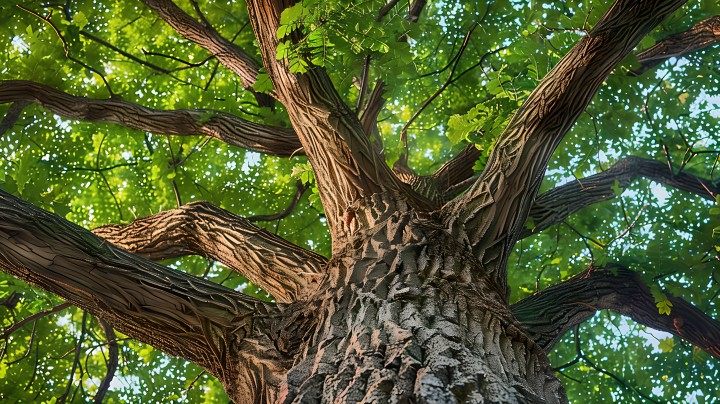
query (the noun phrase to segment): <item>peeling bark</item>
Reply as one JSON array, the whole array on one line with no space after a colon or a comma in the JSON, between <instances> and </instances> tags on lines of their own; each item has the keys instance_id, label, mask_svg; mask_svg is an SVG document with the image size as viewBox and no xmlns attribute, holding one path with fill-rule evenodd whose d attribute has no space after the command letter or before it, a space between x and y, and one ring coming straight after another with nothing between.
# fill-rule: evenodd
<instances>
[{"instance_id":1,"label":"peeling bark","mask_svg":"<svg viewBox=\"0 0 720 404\"><path fill-rule=\"evenodd\" d=\"M281 156L290 156L294 154L302 154L302 147L294 131L288 128L275 127L254 123L230 114L209 110L192 109L170 110L157 110L113 98L104 100L73 96L44 85L28 81L0 81L0 103L12 102L16 103L34 103L57 115L70 119L94 122L108 122L147 132L182 136L195 135L203 135L216 138L228 144L263 153Z\"/></svg>"},{"instance_id":2,"label":"peeling bark","mask_svg":"<svg viewBox=\"0 0 720 404\"><path fill-rule=\"evenodd\" d=\"M639 323L655 329L673 334L688 341L717 358L720 358L720 322L709 317L700 310L682 299L667 294L672 306L670 314L660 314L650 290L638 274L623 267L613 265L602 268L591 267L566 281L543 290L512 305L513 313L535 340L544 350L549 351L568 330L588 320L598 310L609 309L629 317Z\"/></svg>"},{"instance_id":3,"label":"peeling bark","mask_svg":"<svg viewBox=\"0 0 720 404\"><path fill-rule=\"evenodd\" d=\"M270 294L279 302L291 302L305 297L314 290L324 270L326 258L289 242L272 233L254 225L250 221L206 202L193 202L178 208L136 220L127 226L113 225L97 228L92 232L118 246L148 259L159 260L194 254L213 259L241 274Z\"/></svg>"}]
</instances>

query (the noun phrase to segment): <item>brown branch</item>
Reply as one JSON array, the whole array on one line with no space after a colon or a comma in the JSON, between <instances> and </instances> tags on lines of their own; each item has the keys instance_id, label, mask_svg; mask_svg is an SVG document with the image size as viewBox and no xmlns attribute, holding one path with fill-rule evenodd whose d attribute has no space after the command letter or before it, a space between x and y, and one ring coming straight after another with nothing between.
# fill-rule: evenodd
<instances>
[{"instance_id":1,"label":"brown branch","mask_svg":"<svg viewBox=\"0 0 720 404\"><path fill-rule=\"evenodd\" d=\"M296 191L291 201L285 209L279 213L266 215L254 215L246 218L249 222L253 223L261 221L273 221L280 220L288 216L293 211L305 192L309 188L308 184L304 184L300 181L296 181Z\"/></svg>"},{"instance_id":2,"label":"brown branch","mask_svg":"<svg viewBox=\"0 0 720 404\"><path fill-rule=\"evenodd\" d=\"M636 45L647 33L683 4L686 0L617 0L603 16L594 28L570 50L539 84L509 122L492 151L484 171L469 191L448 204L444 210L449 226L458 237L466 237L476 255L483 259L483 272L496 281L500 290L505 290L507 283L507 260L524 225L549 161L557 146L578 118L611 71Z\"/></svg>"},{"instance_id":3,"label":"brown branch","mask_svg":"<svg viewBox=\"0 0 720 404\"><path fill-rule=\"evenodd\" d=\"M12 103L6 114L0 123L0 135L2 135L14 126L22 111L30 103L26 101L17 101Z\"/></svg>"},{"instance_id":4,"label":"brown branch","mask_svg":"<svg viewBox=\"0 0 720 404\"><path fill-rule=\"evenodd\" d=\"M550 190L537 197L530 211L529 217L532 221L533 229L524 229L519 238L523 238L538 233L551 226L561 222L574 213L587 206L596 203L615 198L617 188L624 189L630 185L635 179L643 177L670 187L694 194L709 200L714 200L716 195L720 194L720 188L711 181L683 172L676 174L670 171L666 163L658 161L631 156L621 159L605 171L585 178L581 178Z\"/></svg>"},{"instance_id":5,"label":"brown branch","mask_svg":"<svg viewBox=\"0 0 720 404\"><path fill-rule=\"evenodd\" d=\"M50 309L36 313L21 320L17 322L5 329L3 331L0 335L0 338L5 339L11 335L15 331L23 326L28 323L39 319L48 315L65 309L73 305L71 303L65 302L54 307Z\"/></svg>"},{"instance_id":6,"label":"brown branch","mask_svg":"<svg viewBox=\"0 0 720 404\"><path fill-rule=\"evenodd\" d=\"M83 312L81 323L81 328L80 333L76 341L74 352L73 363L70 372L70 376L64 393L58 397L57 402L62 404L65 403L70 393L73 383L76 369L79 365L81 349L85 338L86 330L87 316L87 312ZM80 380L82 380L82 375L83 371L81 366L80 371L81 375Z\"/></svg>"},{"instance_id":7,"label":"brown branch","mask_svg":"<svg viewBox=\"0 0 720 404\"><path fill-rule=\"evenodd\" d=\"M116 329L129 336L151 345L173 356L180 356L205 368L227 386L235 387L244 383L249 395L267 394L279 384L267 367L286 368L287 358L275 348L278 336L272 329L283 314L284 307L260 301L235 291L144 259L114 246L84 229L8 194L0 190L0 270L56 295L106 321ZM249 378L238 381L238 375L249 372L269 376L267 392Z\"/></svg>"},{"instance_id":8,"label":"brown branch","mask_svg":"<svg viewBox=\"0 0 720 404\"><path fill-rule=\"evenodd\" d=\"M326 258L295 245L253 224L248 220L206 202L192 202L181 207L136 220L128 225L110 225L95 229L93 233L114 244L148 259L157 260L195 254L215 260L246 277L252 282L269 293L279 302L289 302L301 299L312 291L319 280L326 262Z\"/></svg>"},{"instance_id":9,"label":"brown branch","mask_svg":"<svg viewBox=\"0 0 720 404\"><path fill-rule=\"evenodd\" d=\"M414 0L410 5L408 12L408 16L407 18L409 22L416 22L420 19L420 15L426 4L428 0Z\"/></svg>"},{"instance_id":10,"label":"brown branch","mask_svg":"<svg viewBox=\"0 0 720 404\"><path fill-rule=\"evenodd\" d=\"M253 57L240 47L222 37L215 29L196 20L180 8L172 0L142 0L146 5L156 13L177 32L185 38L199 45L217 57L222 64L240 77L245 88L250 88L256 80L260 66Z\"/></svg>"},{"instance_id":11,"label":"brown branch","mask_svg":"<svg viewBox=\"0 0 720 404\"><path fill-rule=\"evenodd\" d=\"M642 66L630 73L635 75L639 75L672 57L681 57L687 54L703 49L720 41L720 16L714 16L699 22L686 31L674 34L659 41L653 46L637 54L638 61Z\"/></svg>"},{"instance_id":12,"label":"brown branch","mask_svg":"<svg viewBox=\"0 0 720 404\"><path fill-rule=\"evenodd\" d=\"M111 383L117 369L119 361L118 362L119 355L117 339L114 330L110 324L103 320L98 318L98 321L104 333L107 340L108 352L109 357L106 361L107 372L96 392L93 402L96 404L101 404L105 395L109 389Z\"/></svg>"},{"instance_id":13,"label":"brown branch","mask_svg":"<svg viewBox=\"0 0 720 404\"><path fill-rule=\"evenodd\" d=\"M666 295L672 304L670 314L660 314L650 290L637 273L620 266L609 265L604 268L589 268L568 280L545 289L512 305L512 311L536 342L547 351L571 328L586 321L594 315L597 310L609 309L629 317L641 324L658 330L667 332L686 340L714 356L720 359L720 322L708 316L698 308L678 297Z\"/></svg>"},{"instance_id":14,"label":"brown branch","mask_svg":"<svg viewBox=\"0 0 720 404\"><path fill-rule=\"evenodd\" d=\"M0 81L0 103L34 103L43 107L49 111L65 118L94 122L107 122L119 124L134 129L155 133L183 136L194 135L210 136L232 145L263 153L281 156L290 156L294 154L302 154L301 146L297 137L292 129L268 126L251 122L232 115L216 111L195 109L165 110L157 110L114 98L103 100L74 96L35 82L15 80Z\"/></svg>"},{"instance_id":15,"label":"brown branch","mask_svg":"<svg viewBox=\"0 0 720 404\"><path fill-rule=\"evenodd\" d=\"M307 72L296 75L291 73L288 61L278 61L276 49L279 42L277 35L280 12L290 4L271 0L254 0L248 2L248 11L267 72L274 85L276 97L284 104L316 175L321 199L326 212L332 237L336 239L342 232L352 232L355 227L354 214L348 210L353 203L373 194L388 193L399 193L409 200L411 206L425 208L428 203L395 177L392 172L375 150L356 116L336 91L329 77L322 68L308 66Z\"/></svg>"}]
</instances>

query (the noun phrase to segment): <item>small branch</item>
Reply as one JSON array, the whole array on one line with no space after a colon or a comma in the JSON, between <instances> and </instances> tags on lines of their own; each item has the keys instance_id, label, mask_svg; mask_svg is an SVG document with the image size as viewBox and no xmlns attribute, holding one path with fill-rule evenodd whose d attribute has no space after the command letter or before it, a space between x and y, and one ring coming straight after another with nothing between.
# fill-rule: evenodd
<instances>
[{"instance_id":1,"label":"small branch","mask_svg":"<svg viewBox=\"0 0 720 404\"><path fill-rule=\"evenodd\" d=\"M359 112L364 100L365 94L367 90L368 84L368 79L370 63L371 59L370 55L366 55L363 67L362 74L360 81L360 90L357 101L355 110L357 114Z\"/></svg>"},{"instance_id":2,"label":"small branch","mask_svg":"<svg viewBox=\"0 0 720 404\"><path fill-rule=\"evenodd\" d=\"M79 364L81 349L85 336L86 332L86 328L87 312L83 312L83 316L81 322L81 328L80 333L77 339L76 345L74 350L75 354L73 360L73 364L71 368L70 375L66 389L64 393L58 398L57 402L62 404L66 401L70 393L73 384L75 372ZM82 380L82 377L79 379Z\"/></svg>"},{"instance_id":3,"label":"small branch","mask_svg":"<svg viewBox=\"0 0 720 404\"><path fill-rule=\"evenodd\" d=\"M415 112L402 128L400 137L402 142L405 146L406 157L407 155L407 131L409 127L415 120L451 83L457 67L466 48L469 43L470 38L472 34L477 27L477 24L473 24L472 28L468 31L462 44L456 56L455 55L453 66L446 80L439 89L424 101L419 110ZM417 0L412 4L421 3L421 7L425 5L425 1Z\"/></svg>"},{"instance_id":4,"label":"small branch","mask_svg":"<svg viewBox=\"0 0 720 404\"><path fill-rule=\"evenodd\" d=\"M295 208L297 204L302 197L305 192L309 187L308 185L298 181L296 183L296 191L289 205L282 211L276 214L264 215L256 215L247 217L247 220L252 223L260 221L273 221L280 220L288 216Z\"/></svg>"},{"instance_id":5,"label":"small branch","mask_svg":"<svg viewBox=\"0 0 720 404\"><path fill-rule=\"evenodd\" d=\"M64 52L66 58L72 61L97 74L101 78L105 85L111 97L115 95L106 79L104 75L96 69L90 66L74 57L70 55L70 51L69 46L67 42L64 37L59 30L49 18L41 15L36 12L26 8L20 5L16 4L16 7L40 19L49 25L54 31L60 40L63 46Z\"/></svg>"},{"instance_id":6,"label":"small branch","mask_svg":"<svg viewBox=\"0 0 720 404\"><path fill-rule=\"evenodd\" d=\"M26 324L37 320L46 316L60 311L72 306L72 303L66 302L56 306L51 309L39 312L23 319L5 329L0 335L0 338L5 339L9 337L12 333Z\"/></svg>"},{"instance_id":7,"label":"small branch","mask_svg":"<svg viewBox=\"0 0 720 404\"><path fill-rule=\"evenodd\" d=\"M106 364L107 368L107 372L100 385L93 400L94 404L101 404L105 395L109 389L111 383L117 370L119 353L117 339L114 331L111 325L102 319L97 319L105 335L107 342L109 359L108 359Z\"/></svg>"},{"instance_id":8,"label":"small branch","mask_svg":"<svg viewBox=\"0 0 720 404\"><path fill-rule=\"evenodd\" d=\"M14 126L22 111L31 102L21 100L12 103L6 114L3 119L0 123L0 135L4 134L10 129Z\"/></svg>"}]
</instances>

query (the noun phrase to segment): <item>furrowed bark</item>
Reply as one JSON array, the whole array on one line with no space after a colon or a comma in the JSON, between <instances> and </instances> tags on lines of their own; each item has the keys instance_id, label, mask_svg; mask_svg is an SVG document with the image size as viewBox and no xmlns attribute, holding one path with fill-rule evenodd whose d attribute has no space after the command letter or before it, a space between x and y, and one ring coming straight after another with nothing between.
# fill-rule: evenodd
<instances>
[{"instance_id":1,"label":"furrowed bark","mask_svg":"<svg viewBox=\"0 0 720 404\"><path fill-rule=\"evenodd\" d=\"M324 257L289 242L274 234L254 225L250 221L206 202L192 202L181 207L136 220L128 225L111 225L94 229L93 233L116 245L148 259L157 260L195 254L215 260L244 276L270 294L279 302L290 302L307 297L316 287L327 261Z\"/></svg>"},{"instance_id":2,"label":"furrowed bark","mask_svg":"<svg viewBox=\"0 0 720 404\"><path fill-rule=\"evenodd\" d=\"M720 16L714 16L699 22L686 31L672 35L659 41L653 46L637 54L638 61L642 66L638 69L633 71L634 75L639 75L672 57L681 57L687 54L703 49L720 41Z\"/></svg>"},{"instance_id":3,"label":"furrowed bark","mask_svg":"<svg viewBox=\"0 0 720 404\"><path fill-rule=\"evenodd\" d=\"M354 403L359 402L406 403L500 402L505 403L561 403L567 401L562 385L553 374L543 350L524 333L492 281L473 275L477 263L467 247L446 231L433 215L412 210L403 202L380 194L367 198L361 220L368 220L361 227L362 233L350 238L347 249L334 256L328 265L327 276L312 301L318 324L308 336L307 344L287 375L288 391L283 403Z\"/></svg>"},{"instance_id":4,"label":"furrowed bark","mask_svg":"<svg viewBox=\"0 0 720 404\"><path fill-rule=\"evenodd\" d=\"M160 134L165 134L182 136L199 135L211 136L228 144L267 154L282 156L290 156L294 154L302 154L302 147L294 131L288 128L274 127L254 123L229 114L210 110L157 110L113 98L103 100L74 96L41 84L28 81L13 80L0 82L0 103L35 103L64 118L94 122L106 122L119 124L130 128Z\"/></svg>"},{"instance_id":5,"label":"furrowed bark","mask_svg":"<svg viewBox=\"0 0 720 404\"><path fill-rule=\"evenodd\" d=\"M720 358L720 322L708 316L696 307L680 298L666 295L672 304L670 314L660 314L650 290L637 273L620 266L609 265L603 268L589 268L568 280L545 289L512 305L513 313L537 343L548 352L567 331L591 318L597 310L609 309L629 317L639 323L658 330L667 332L686 340L717 358Z\"/></svg>"},{"instance_id":6,"label":"furrowed bark","mask_svg":"<svg viewBox=\"0 0 720 404\"><path fill-rule=\"evenodd\" d=\"M251 88L255 82L261 65L248 53L237 45L224 38L212 27L204 24L189 15L179 7L172 0L142 0L148 7L156 13L179 34L188 40L194 42L215 55L222 65L239 76L245 88Z\"/></svg>"},{"instance_id":7,"label":"furrowed bark","mask_svg":"<svg viewBox=\"0 0 720 404\"><path fill-rule=\"evenodd\" d=\"M561 222L571 215L583 208L592 204L615 198L617 194L613 187L626 188L636 179L641 177L687 192L694 194L711 201L715 200L715 195L720 194L720 188L711 181L683 172L677 174L671 171L666 163L658 161L629 156L619 160L606 171L584 178L573 181L538 195L530 211L529 217L532 221L533 229L524 229L520 235L521 239L540 232L553 225Z\"/></svg>"},{"instance_id":8,"label":"furrowed bark","mask_svg":"<svg viewBox=\"0 0 720 404\"><path fill-rule=\"evenodd\" d=\"M180 356L205 368L229 388L236 388L239 384L252 396L259 393L271 394L280 382L273 375L286 367L286 358L275 349L274 328L278 317L282 315L282 308L250 297L238 292L160 265L129 253L75 225L0 190L0 270L57 295L89 312L125 334L174 356ZM256 379L237 377L245 373L267 376L267 386L259 386Z\"/></svg>"},{"instance_id":9,"label":"furrowed bark","mask_svg":"<svg viewBox=\"0 0 720 404\"><path fill-rule=\"evenodd\" d=\"M448 224L459 237L466 237L487 272L495 279L501 289L506 289L506 261L523 227L552 153L585 108L605 79L614 68L650 30L683 4L685 0L617 0L592 30L574 46L548 74L519 109L499 138L480 177L467 193L455 199L444 208Z\"/></svg>"},{"instance_id":10,"label":"furrowed bark","mask_svg":"<svg viewBox=\"0 0 720 404\"><path fill-rule=\"evenodd\" d=\"M295 129L314 170L333 240L337 240L339 232L352 233L356 230L355 212L347 209L351 204L365 196L380 193L398 193L409 200L411 205L423 208L428 206L427 202L395 177L392 172L375 150L354 113L341 98L334 88L330 78L323 69L310 66L306 73L295 75L290 72L287 61L277 61L276 50L278 43L277 32L280 14L289 4L283 1L263 0L248 1L248 10L266 70L273 82L277 98L285 105Z\"/></svg>"}]
</instances>

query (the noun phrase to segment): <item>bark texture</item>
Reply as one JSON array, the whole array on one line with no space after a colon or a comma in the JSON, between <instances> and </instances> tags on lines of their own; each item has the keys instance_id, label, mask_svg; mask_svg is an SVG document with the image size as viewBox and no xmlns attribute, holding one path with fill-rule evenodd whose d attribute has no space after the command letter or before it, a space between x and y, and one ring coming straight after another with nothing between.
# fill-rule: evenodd
<instances>
[{"instance_id":1,"label":"bark texture","mask_svg":"<svg viewBox=\"0 0 720 404\"><path fill-rule=\"evenodd\" d=\"M589 319L599 310L609 309L625 315L646 326L670 333L686 340L714 356L720 359L720 323L714 320L695 307L680 298L668 295L672 307L669 314L659 314L655 300L648 287L642 280L638 274L623 267L611 265L604 268L595 268L591 267L565 282L550 287L511 306L513 313L543 349L549 351L565 332Z\"/></svg>"},{"instance_id":2,"label":"bark texture","mask_svg":"<svg viewBox=\"0 0 720 404\"><path fill-rule=\"evenodd\" d=\"M521 107L499 139L482 174L473 180L472 166L479 152L470 146L431 176L419 177L403 164L391 170L384 162L380 143L371 141L382 102L382 83L377 83L361 119L343 101L324 70L310 65L307 74L291 74L287 62L276 58L278 16L291 1L249 0L247 6L262 60L275 89L272 96L284 104L295 129L270 128L224 114L201 110L157 111L119 100L92 100L76 97L31 82L0 81L0 102L16 102L0 128L11 126L26 102L40 104L53 113L79 120L113 122L141 130L179 135L201 134L254 150L279 155L293 155L301 146L313 167L332 236L333 254L330 260L292 244L231 213L204 202L195 202L127 224L96 228L95 235L0 191L0 267L6 272L56 294L89 311L109 326L169 353L193 361L220 379L232 399L239 403L385 402L450 403L460 402L557 403L567 402L562 385L552 372L545 354L567 329L585 320L598 308L612 308L640 322L675 333L717 356L720 325L690 305L674 298L672 316L659 316L645 284L625 269L592 270L509 307L506 262L529 216L545 227L588 204L608 198L616 180L624 187L640 175L698 194L713 185L690 175L669 173L656 162L627 158L605 172L535 197L553 151L610 72L654 26L684 3L680 0L618 0L592 29L555 67ZM252 54L221 37L203 17L198 22L170 0L144 0L145 4L183 36L206 49L250 87L261 67ZM272 294L281 303L268 303L146 260L197 254L223 262ZM407 19L416 21L427 1L410 2ZM386 12L400 2L390 1L379 13Z\"/></svg>"},{"instance_id":3,"label":"bark texture","mask_svg":"<svg viewBox=\"0 0 720 404\"><path fill-rule=\"evenodd\" d=\"M218 139L228 144L263 153L281 156L290 156L294 154L302 154L302 147L293 129L278 127L273 127L248 121L233 115L217 111L196 109L172 110L156 110L114 98L102 100L75 96L56 90L48 86L28 81L14 80L0 81L0 103L12 102L23 107L29 103L35 103L64 118L93 122L108 122L151 133L185 136L192 135L203 135ZM10 110L7 116L11 116L15 110ZM12 123L17 119L18 110Z\"/></svg>"},{"instance_id":4,"label":"bark texture","mask_svg":"<svg viewBox=\"0 0 720 404\"><path fill-rule=\"evenodd\" d=\"M287 376L288 389L284 402L417 402L440 403L465 402L565 402L561 383L551 374L545 354L524 332L502 300L502 295L493 284L476 276L478 263L469 250L438 225L437 217L420 215L408 209L407 205L376 195L356 207L366 213L360 218L363 230L350 241L348 250L333 257L321 289L312 299L318 306L317 326L309 336L301 355Z\"/></svg>"},{"instance_id":5,"label":"bark texture","mask_svg":"<svg viewBox=\"0 0 720 404\"><path fill-rule=\"evenodd\" d=\"M253 224L248 220L206 202L192 202L178 209L161 212L155 215L139 219L126 226L112 225L94 229L94 233L112 243L148 259L159 260L188 255L199 255L213 259L241 274L269 293L279 302L291 302L304 297L316 287L327 261L324 257L299 247Z\"/></svg>"}]
</instances>

